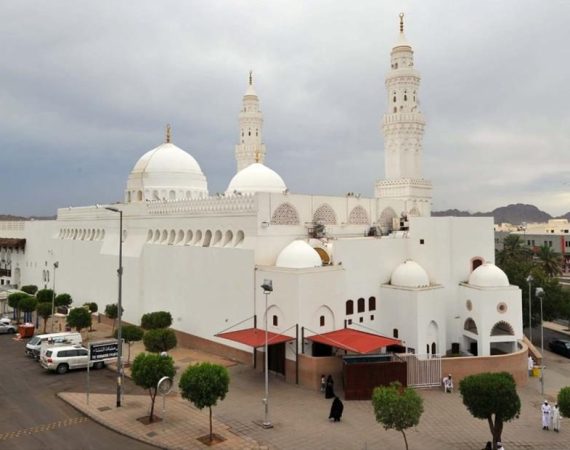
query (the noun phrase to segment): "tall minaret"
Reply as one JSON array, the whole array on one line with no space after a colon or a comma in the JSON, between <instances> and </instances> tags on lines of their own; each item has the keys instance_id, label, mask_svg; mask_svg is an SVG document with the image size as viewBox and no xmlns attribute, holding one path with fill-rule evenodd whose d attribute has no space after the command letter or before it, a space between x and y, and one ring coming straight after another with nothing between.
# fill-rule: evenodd
<instances>
[{"instance_id":1,"label":"tall minaret","mask_svg":"<svg viewBox=\"0 0 570 450\"><path fill-rule=\"evenodd\" d=\"M259 105L259 100L254 88L252 72L250 70L248 87L243 98L243 107L239 114L239 120L240 130L239 143L235 148L235 154L238 172L255 162L263 163L265 158L265 146L262 142L262 133L263 117Z\"/></svg>"},{"instance_id":2,"label":"tall minaret","mask_svg":"<svg viewBox=\"0 0 570 450\"><path fill-rule=\"evenodd\" d=\"M376 197L387 200L393 199L396 203L395 208L399 214L429 216L431 212L431 182L422 178L422 144L425 122L419 106L420 73L414 68L413 51L404 34L404 14L401 12L399 38L391 53L391 69L388 73L385 81L388 97L388 110L384 115L382 127L384 136L385 158L385 179L376 183Z\"/></svg>"}]
</instances>

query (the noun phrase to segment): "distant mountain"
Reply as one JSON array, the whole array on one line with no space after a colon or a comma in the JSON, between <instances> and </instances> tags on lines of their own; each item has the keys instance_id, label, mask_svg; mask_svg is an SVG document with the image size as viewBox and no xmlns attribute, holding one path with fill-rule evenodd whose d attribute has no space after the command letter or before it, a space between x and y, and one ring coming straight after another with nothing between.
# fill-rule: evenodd
<instances>
[{"instance_id":1,"label":"distant mountain","mask_svg":"<svg viewBox=\"0 0 570 450\"><path fill-rule=\"evenodd\" d=\"M523 204L512 204L507 206L499 207L490 212L480 212L472 213L455 209L443 211L438 211L432 212L432 216L442 216L471 217L492 216L494 219L494 223L510 223L514 225L519 225L524 222L531 223L542 223L554 218L549 214L540 210L535 205ZM570 212L560 217L570 219Z\"/></svg>"},{"instance_id":2,"label":"distant mountain","mask_svg":"<svg viewBox=\"0 0 570 450\"><path fill-rule=\"evenodd\" d=\"M57 216L32 216L28 217L18 216L12 215L0 214L0 221L17 221L38 220L55 220Z\"/></svg>"}]
</instances>

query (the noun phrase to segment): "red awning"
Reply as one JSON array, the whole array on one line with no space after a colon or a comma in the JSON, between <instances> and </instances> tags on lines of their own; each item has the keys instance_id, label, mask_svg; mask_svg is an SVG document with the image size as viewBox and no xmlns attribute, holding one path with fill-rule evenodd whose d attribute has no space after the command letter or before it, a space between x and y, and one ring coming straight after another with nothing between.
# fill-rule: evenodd
<instances>
[{"instance_id":1,"label":"red awning","mask_svg":"<svg viewBox=\"0 0 570 450\"><path fill-rule=\"evenodd\" d=\"M344 328L339 330L317 335L309 336L306 339L323 344L354 352L363 354L372 352L391 345L401 345L399 340L386 337L365 332L348 328Z\"/></svg>"},{"instance_id":2,"label":"red awning","mask_svg":"<svg viewBox=\"0 0 570 450\"><path fill-rule=\"evenodd\" d=\"M253 347L261 347L265 345L265 330L254 328L247 329L220 333L215 336L230 340ZM268 340L267 338L268 345L271 345L295 340L295 338L286 335L269 332L267 334Z\"/></svg>"}]
</instances>

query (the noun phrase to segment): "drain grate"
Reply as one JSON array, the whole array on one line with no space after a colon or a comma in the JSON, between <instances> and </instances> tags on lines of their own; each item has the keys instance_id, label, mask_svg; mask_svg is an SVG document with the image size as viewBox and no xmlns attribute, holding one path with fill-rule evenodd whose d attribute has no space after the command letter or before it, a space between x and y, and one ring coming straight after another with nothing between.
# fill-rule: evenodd
<instances>
[{"instance_id":1,"label":"drain grate","mask_svg":"<svg viewBox=\"0 0 570 450\"><path fill-rule=\"evenodd\" d=\"M112 409L111 408L107 406L103 406L103 407L96 408L101 412L107 411Z\"/></svg>"},{"instance_id":2,"label":"drain grate","mask_svg":"<svg viewBox=\"0 0 570 450\"><path fill-rule=\"evenodd\" d=\"M153 437L157 435L157 433L153 431L148 433L147 432L146 436L151 437Z\"/></svg>"}]
</instances>

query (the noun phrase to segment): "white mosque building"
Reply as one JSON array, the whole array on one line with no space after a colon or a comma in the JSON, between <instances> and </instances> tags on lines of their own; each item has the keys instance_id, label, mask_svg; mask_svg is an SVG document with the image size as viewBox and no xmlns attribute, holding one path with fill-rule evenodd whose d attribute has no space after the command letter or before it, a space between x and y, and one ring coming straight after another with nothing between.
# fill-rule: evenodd
<instances>
[{"instance_id":1,"label":"white mosque building","mask_svg":"<svg viewBox=\"0 0 570 450\"><path fill-rule=\"evenodd\" d=\"M301 358L301 379L320 377L322 367L307 362L323 350L309 338L347 328L394 339L410 353L444 355L453 348L481 357L519 352L522 333L521 292L494 263L494 235L492 218L431 217L432 184L422 176L422 143L425 121L420 108L420 74L414 65L414 51L405 36L401 17L399 38L392 51L386 82L388 109L383 116L385 178L375 182L375 195L371 199L352 194L340 197L292 193L277 172L264 165L267 150L263 142L263 116L251 74L239 116L239 140L235 148L237 171L223 195L209 195L206 176L193 156L172 143L169 129L164 143L142 155L128 176L123 203L58 209L56 221L0 222L0 258L4 284L51 286L55 279L57 292L69 292L77 303L96 301L101 309L116 301L119 240L122 236L124 321L138 324L143 313L160 310L171 311L182 344L197 345L246 361L254 353L255 327L263 330L266 299L269 331L273 333L272 367L290 379L293 363ZM216 335L221 331L241 330L251 332L237 342ZM123 212L123 230L119 229L119 215L104 208L109 205ZM272 281L273 291L266 297L261 286L266 279ZM301 332L303 339L291 340Z\"/></svg>"}]
</instances>

